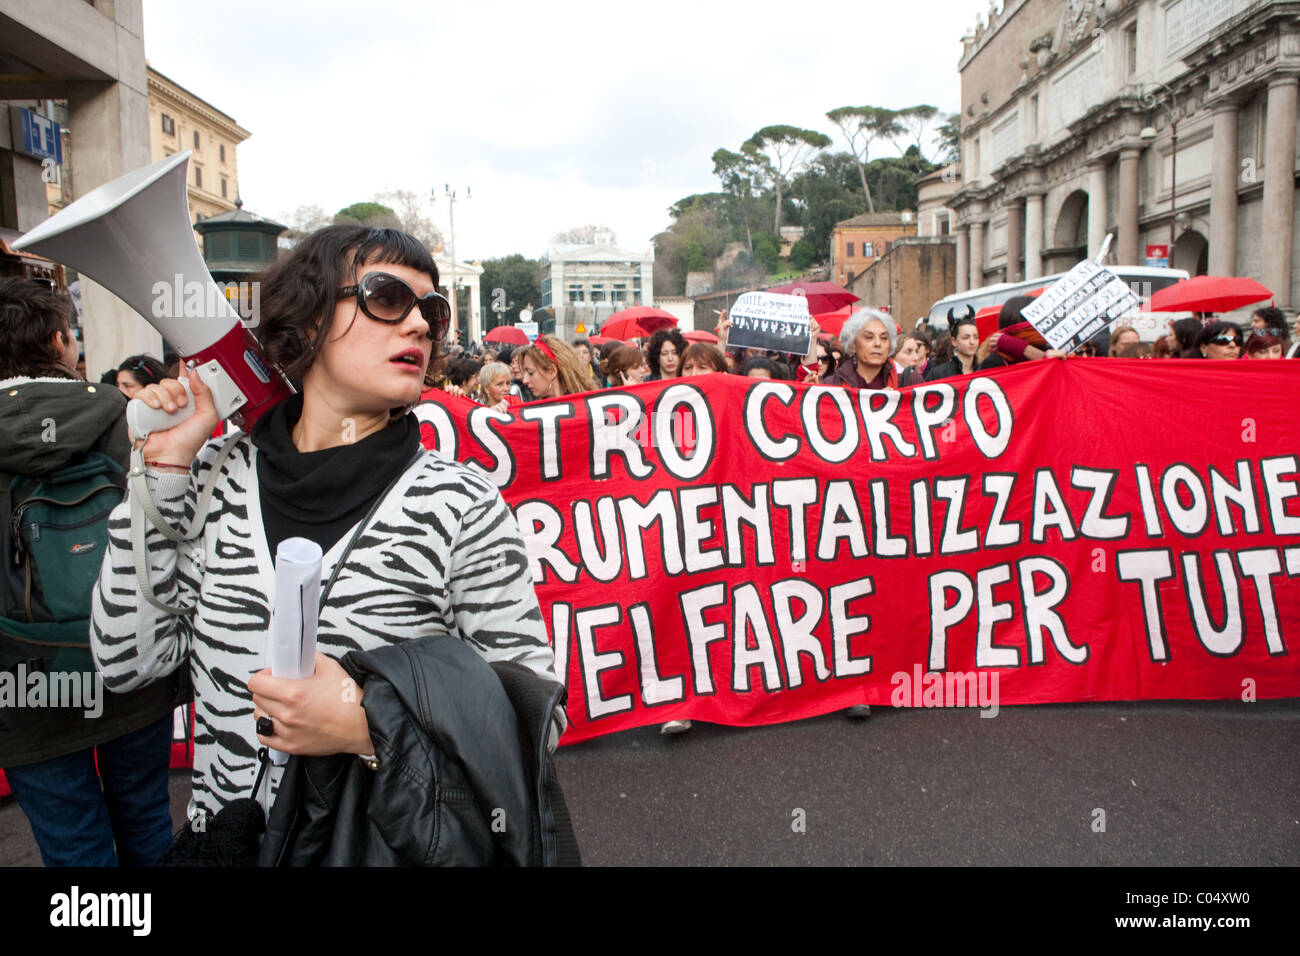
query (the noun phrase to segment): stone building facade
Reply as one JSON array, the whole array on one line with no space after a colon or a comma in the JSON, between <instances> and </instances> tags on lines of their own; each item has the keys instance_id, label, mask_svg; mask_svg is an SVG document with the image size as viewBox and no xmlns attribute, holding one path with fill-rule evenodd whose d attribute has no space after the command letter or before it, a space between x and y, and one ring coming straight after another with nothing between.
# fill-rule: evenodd
<instances>
[{"instance_id":1,"label":"stone building facade","mask_svg":"<svg viewBox=\"0 0 1300 956\"><path fill-rule=\"evenodd\" d=\"M19 154L11 140L9 118L12 108L27 107L59 120L65 131L65 158L75 155L75 172L60 176L66 202L149 162L148 108L142 0L0 0L0 116L0 228L24 233L48 217L51 198L41 162ZM95 372L115 365L126 355L142 352L161 354L161 336L129 307L96 283L84 279L81 286L81 320L87 368ZM53 106L60 100L66 104L57 115Z\"/></svg>"},{"instance_id":2,"label":"stone building facade","mask_svg":"<svg viewBox=\"0 0 1300 956\"><path fill-rule=\"evenodd\" d=\"M612 313L634 305L654 305L653 275L654 259L653 248L643 254L608 244L598 243L590 245L559 245L551 247L543 262L540 276L541 306L555 309L556 333L566 338L572 337L575 326L580 322L590 330L592 325L598 326Z\"/></svg>"},{"instance_id":3,"label":"stone building facade","mask_svg":"<svg viewBox=\"0 0 1300 956\"><path fill-rule=\"evenodd\" d=\"M869 267L848 286L849 290L860 297L857 305L888 309L905 331L911 331L919 317L926 316L933 304L953 291L955 280L955 246L947 236L917 236L903 238L893 242L888 253Z\"/></svg>"},{"instance_id":4,"label":"stone building facade","mask_svg":"<svg viewBox=\"0 0 1300 956\"><path fill-rule=\"evenodd\" d=\"M1173 244L1171 265L1189 272L1254 276L1271 289L1283 309L1300 301L1300 287L1292 273L1296 242L1297 89L1300 75L1300 3L1271 0L1007 0L965 36L961 60L962 188L947 201L955 216L958 289L1044 275L1096 255L1107 232L1114 233L1109 262L1144 265L1147 246Z\"/></svg>"},{"instance_id":5,"label":"stone building facade","mask_svg":"<svg viewBox=\"0 0 1300 956\"><path fill-rule=\"evenodd\" d=\"M251 135L231 117L186 88L151 67L147 67L150 155L153 162L187 149L193 153L189 165L187 194L192 222L234 211L239 194L237 146Z\"/></svg>"},{"instance_id":6,"label":"stone building facade","mask_svg":"<svg viewBox=\"0 0 1300 956\"><path fill-rule=\"evenodd\" d=\"M896 212L865 213L836 223L832 230L831 249L831 281L846 287L873 264L886 255L893 241L917 234L916 214L908 210Z\"/></svg>"}]
</instances>

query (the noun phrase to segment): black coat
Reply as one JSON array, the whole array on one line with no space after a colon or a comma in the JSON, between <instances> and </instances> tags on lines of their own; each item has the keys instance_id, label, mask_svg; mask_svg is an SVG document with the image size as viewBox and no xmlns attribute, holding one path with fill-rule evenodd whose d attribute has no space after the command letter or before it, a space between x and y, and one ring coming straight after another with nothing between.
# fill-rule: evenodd
<instances>
[{"instance_id":1,"label":"black coat","mask_svg":"<svg viewBox=\"0 0 1300 956\"><path fill-rule=\"evenodd\" d=\"M446 635L395 644L377 651L348 653L341 663L365 690L362 700L380 767L372 771L353 755L291 758L280 784L261 849L261 866L394 866L566 865L579 863L576 842L546 745L552 712L564 699L564 686L545 682L519 664L488 664L466 642Z\"/></svg>"},{"instance_id":2,"label":"black coat","mask_svg":"<svg viewBox=\"0 0 1300 956\"><path fill-rule=\"evenodd\" d=\"M960 358L954 355L949 361L932 365L927 368L924 373L924 379L928 382L961 375L966 373L962 370ZM980 370L978 363L973 363L972 371Z\"/></svg>"}]
</instances>

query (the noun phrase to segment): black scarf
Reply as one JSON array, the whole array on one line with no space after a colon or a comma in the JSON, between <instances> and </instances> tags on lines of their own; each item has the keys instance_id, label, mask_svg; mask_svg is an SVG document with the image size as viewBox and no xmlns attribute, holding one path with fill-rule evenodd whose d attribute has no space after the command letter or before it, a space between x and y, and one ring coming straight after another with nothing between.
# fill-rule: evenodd
<instances>
[{"instance_id":1,"label":"black scarf","mask_svg":"<svg viewBox=\"0 0 1300 956\"><path fill-rule=\"evenodd\" d=\"M258 421L249 437L258 450L257 467L264 528L272 555L282 540L295 536L309 538L327 552L365 514L396 475L409 463L421 440L418 419L411 413L361 440L310 453L298 452L290 433L302 414L303 398L300 394L280 403Z\"/></svg>"}]
</instances>

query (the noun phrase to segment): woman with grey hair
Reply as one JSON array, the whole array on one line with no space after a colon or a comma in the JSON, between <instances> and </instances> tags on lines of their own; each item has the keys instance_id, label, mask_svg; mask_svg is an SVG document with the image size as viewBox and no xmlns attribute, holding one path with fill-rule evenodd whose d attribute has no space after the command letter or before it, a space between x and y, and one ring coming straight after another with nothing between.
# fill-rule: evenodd
<instances>
[{"instance_id":1,"label":"woman with grey hair","mask_svg":"<svg viewBox=\"0 0 1300 956\"><path fill-rule=\"evenodd\" d=\"M511 378L511 368L503 362L489 362L483 366L479 373L479 389L480 403L494 408L500 412L522 404L522 398L510 392Z\"/></svg>"},{"instance_id":2,"label":"woman with grey hair","mask_svg":"<svg viewBox=\"0 0 1300 956\"><path fill-rule=\"evenodd\" d=\"M822 384L854 388L879 389L903 387L920 383L921 379L912 369L904 369L900 375L891 358L897 344L898 330L893 318L875 309L863 308L854 312L843 326L840 337L844 352L844 359L837 369Z\"/></svg>"}]
</instances>

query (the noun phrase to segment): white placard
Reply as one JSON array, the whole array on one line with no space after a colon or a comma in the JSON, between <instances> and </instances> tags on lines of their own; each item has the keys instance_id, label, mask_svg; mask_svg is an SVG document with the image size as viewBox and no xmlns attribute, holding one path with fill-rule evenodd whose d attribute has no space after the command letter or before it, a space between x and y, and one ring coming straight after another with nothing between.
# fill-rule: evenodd
<instances>
[{"instance_id":1,"label":"white placard","mask_svg":"<svg viewBox=\"0 0 1300 956\"><path fill-rule=\"evenodd\" d=\"M728 348L751 348L776 351L805 356L811 348L810 316L806 296L758 292L751 292L740 295L728 313L731 323L726 344Z\"/></svg>"},{"instance_id":2,"label":"white placard","mask_svg":"<svg viewBox=\"0 0 1300 956\"><path fill-rule=\"evenodd\" d=\"M1042 334L1051 348L1072 351L1120 317L1134 309L1138 303L1137 297L1130 287L1114 273L1090 260L1083 260L1021 311L1022 316Z\"/></svg>"}]
</instances>

